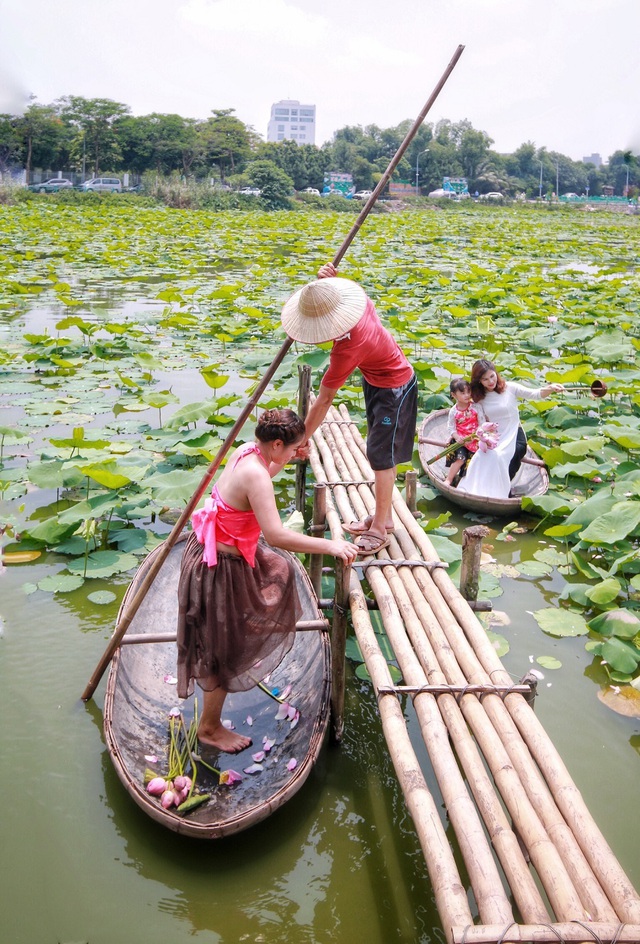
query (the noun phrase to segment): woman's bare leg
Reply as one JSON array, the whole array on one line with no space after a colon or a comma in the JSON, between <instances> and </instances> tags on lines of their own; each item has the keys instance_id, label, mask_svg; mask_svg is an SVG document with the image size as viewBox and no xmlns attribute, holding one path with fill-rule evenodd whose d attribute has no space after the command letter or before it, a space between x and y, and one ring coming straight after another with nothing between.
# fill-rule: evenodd
<instances>
[{"instance_id":1,"label":"woman's bare leg","mask_svg":"<svg viewBox=\"0 0 640 944\"><path fill-rule=\"evenodd\" d=\"M203 691L203 710L199 722L197 735L200 742L209 746L215 747L227 753L238 753L251 745L251 739L229 730L222 724L221 715L223 706L227 693L223 688L219 687L211 691Z\"/></svg>"}]
</instances>

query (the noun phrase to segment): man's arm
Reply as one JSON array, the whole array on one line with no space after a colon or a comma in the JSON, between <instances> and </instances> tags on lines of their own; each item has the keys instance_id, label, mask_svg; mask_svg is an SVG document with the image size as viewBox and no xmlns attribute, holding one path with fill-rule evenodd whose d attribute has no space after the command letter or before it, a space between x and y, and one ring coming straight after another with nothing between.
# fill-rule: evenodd
<instances>
[{"instance_id":1,"label":"man's arm","mask_svg":"<svg viewBox=\"0 0 640 944\"><path fill-rule=\"evenodd\" d=\"M323 421L337 393L337 389L330 389L321 384L319 390L318 396L309 410L305 419L305 426L307 439L310 439L313 434Z\"/></svg>"}]
</instances>

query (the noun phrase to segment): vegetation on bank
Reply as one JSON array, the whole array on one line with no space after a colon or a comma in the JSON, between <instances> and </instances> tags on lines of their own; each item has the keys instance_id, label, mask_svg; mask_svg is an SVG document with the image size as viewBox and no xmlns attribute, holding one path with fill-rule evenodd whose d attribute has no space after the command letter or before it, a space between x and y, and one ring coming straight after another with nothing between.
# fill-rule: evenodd
<instances>
[{"instance_id":1,"label":"vegetation on bank","mask_svg":"<svg viewBox=\"0 0 640 944\"><path fill-rule=\"evenodd\" d=\"M208 119L196 120L173 114L132 115L127 105L103 98L88 99L70 94L48 105L33 102L22 115L0 115L0 175L24 168L29 182L34 170L75 172L80 177L128 173L136 180L149 172L160 178L175 174L187 180L227 182L235 189L256 184L257 163L268 160L288 177L288 187L300 191L310 187L322 190L326 171L351 173L357 190L373 189L413 123L410 118L391 128L347 126L335 132L332 140L319 147L292 141L266 142L234 114L234 109L214 109ZM513 197L520 192L530 197L554 192L599 195L607 185L618 195L637 196L640 179L637 157L631 150L617 150L600 169L528 141L511 154L500 154L492 149L493 140L486 131L477 130L466 120L455 123L445 119L435 124L425 123L418 131L395 172L395 178L420 186L425 193L442 186L443 176L466 176L471 192L500 192Z\"/></svg>"}]
</instances>

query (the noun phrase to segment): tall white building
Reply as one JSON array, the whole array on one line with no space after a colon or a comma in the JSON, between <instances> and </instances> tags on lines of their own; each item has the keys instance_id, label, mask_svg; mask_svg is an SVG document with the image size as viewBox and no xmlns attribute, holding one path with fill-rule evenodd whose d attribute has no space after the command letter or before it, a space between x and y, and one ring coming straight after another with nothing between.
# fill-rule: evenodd
<instances>
[{"instance_id":1,"label":"tall white building","mask_svg":"<svg viewBox=\"0 0 640 944\"><path fill-rule=\"evenodd\" d=\"M302 104L296 100L282 100L272 105L266 140L275 142L286 140L292 140L300 144L315 144L315 119L316 109L315 105Z\"/></svg>"}]
</instances>

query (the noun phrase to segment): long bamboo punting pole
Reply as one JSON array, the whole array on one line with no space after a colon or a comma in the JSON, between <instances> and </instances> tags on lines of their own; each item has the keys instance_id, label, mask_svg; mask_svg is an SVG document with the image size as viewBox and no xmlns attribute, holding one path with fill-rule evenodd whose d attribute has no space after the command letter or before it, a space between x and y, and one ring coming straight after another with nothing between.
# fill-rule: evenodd
<instances>
[{"instance_id":1,"label":"long bamboo punting pole","mask_svg":"<svg viewBox=\"0 0 640 944\"><path fill-rule=\"evenodd\" d=\"M584 944L588 942L599 944L637 944L640 940L640 925L615 923L607 924L596 922L568 922L564 923L502 926L452 926L449 930L453 944L496 944L500 942L519 944L555 944L559 941L569 944Z\"/></svg>"}]
</instances>

